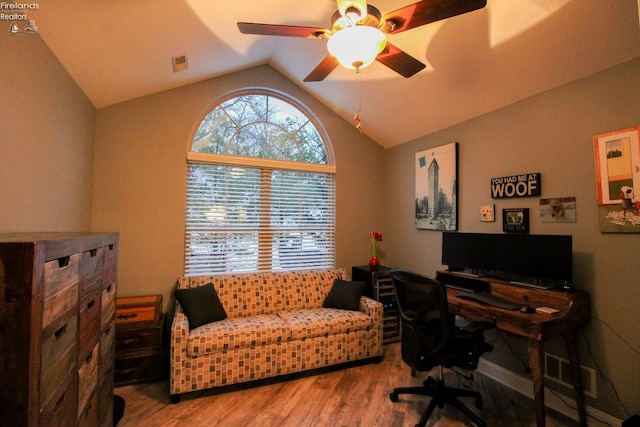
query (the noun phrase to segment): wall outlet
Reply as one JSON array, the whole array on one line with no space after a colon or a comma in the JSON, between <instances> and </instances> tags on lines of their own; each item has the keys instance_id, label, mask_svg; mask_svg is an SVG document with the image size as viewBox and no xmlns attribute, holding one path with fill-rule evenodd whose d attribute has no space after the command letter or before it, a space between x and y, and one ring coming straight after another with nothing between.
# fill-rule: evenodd
<instances>
[{"instance_id":1,"label":"wall outlet","mask_svg":"<svg viewBox=\"0 0 640 427\"><path fill-rule=\"evenodd\" d=\"M569 388L573 389L573 384L569 360L553 355L549 353L545 353L545 363L544 374L545 378ZM581 364L580 369L584 394L593 398L597 398L596 377L596 373L595 369L582 365Z\"/></svg>"}]
</instances>

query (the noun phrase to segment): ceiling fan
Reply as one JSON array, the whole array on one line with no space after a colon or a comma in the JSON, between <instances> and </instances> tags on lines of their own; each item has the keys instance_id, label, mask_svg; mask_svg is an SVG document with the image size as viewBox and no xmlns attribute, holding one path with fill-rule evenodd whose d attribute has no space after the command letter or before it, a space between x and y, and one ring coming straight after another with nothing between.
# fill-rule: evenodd
<instances>
[{"instance_id":1,"label":"ceiling fan","mask_svg":"<svg viewBox=\"0 0 640 427\"><path fill-rule=\"evenodd\" d=\"M405 77L410 77L426 67L425 65L389 42L384 34L393 34L486 7L486 0L424 0L401 8L383 15L377 8L366 3L366 0L337 0L338 10L333 15L330 29L312 27L238 22L238 27L241 33L248 34L308 38L326 40L329 53L303 81L307 82L320 81L326 77L340 64L347 68L358 70L368 65L375 60L390 68Z\"/></svg>"}]
</instances>

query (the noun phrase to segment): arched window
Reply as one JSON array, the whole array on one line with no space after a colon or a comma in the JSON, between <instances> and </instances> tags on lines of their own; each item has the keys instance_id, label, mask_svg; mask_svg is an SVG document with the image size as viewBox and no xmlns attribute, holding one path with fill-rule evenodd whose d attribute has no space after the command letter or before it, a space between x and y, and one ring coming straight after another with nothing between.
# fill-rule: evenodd
<instances>
[{"instance_id":1,"label":"arched window","mask_svg":"<svg viewBox=\"0 0 640 427\"><path fill-rule=\"evenodd\" d=\"M335 256L335 167L331 148L326 137L310 114L292 100L278 93L262 91L252 91L232 94L219 101L201 122L194 135L188 156L185 251L185 275L196 275L235 272L307 269L333 267Z\"/></svg>"}]
</instances>

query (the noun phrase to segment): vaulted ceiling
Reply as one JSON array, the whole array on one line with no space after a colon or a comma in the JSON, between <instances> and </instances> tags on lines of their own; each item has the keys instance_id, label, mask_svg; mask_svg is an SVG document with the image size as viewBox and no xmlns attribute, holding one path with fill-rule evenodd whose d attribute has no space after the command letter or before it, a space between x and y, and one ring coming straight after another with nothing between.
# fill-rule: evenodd
<instances>
[{"instance_id":1,"label":"vaulted ceiling","mask_svg":"<svg viewBox=\"0 0 640 427\"><path fill-rule=\"evenodd\" d=\"M330 18L337 8L335 0L272 0L266 1L244 0L223 1L205 0L41 0L38 10L29 11L29 17L36 20L39 35L97 108L263 64L269 64L351 123L360 101L365 134L384 147L391 147L440 130L640 56L640 30L637 0L489 0L485 8L389 36L389 41L428 66L412 77L406 79L376 61L361 71L359 84L355 72L339 67L323 81L307 83L302 81L327 54L325 40L240 34L237 25L238 21L331 28ZM384 13L406 6L412 0L372 0L371 4ZM187 56L188 70L173 73L172 56Z\"/></svg>"}]
</instances>

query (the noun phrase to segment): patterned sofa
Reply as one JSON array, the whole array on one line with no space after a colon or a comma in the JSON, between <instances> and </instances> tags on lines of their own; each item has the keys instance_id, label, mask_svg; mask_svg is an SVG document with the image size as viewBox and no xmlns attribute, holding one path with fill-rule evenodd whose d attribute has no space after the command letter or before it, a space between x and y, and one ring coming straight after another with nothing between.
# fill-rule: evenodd
<instances>
[{"instance_id":1,"label":"patterned sofa","mask_svg":"<svg viewBox=\"0 0 640 427\"><path fill-rule=\"evenodd\" d=\"M359 300L359 311L322 307L325 298L332 288L335 279L349 280L344 268L309 271L256 273L183 277L178 280L178 289L192 288L212 283L227 316L224 320L213 322L190 330L187 316L178 302L171 329L170 346L170 393L173 403L179 402L182 393L266 378L364 359L379 361L382 354L382 304L363 295Z\"/></svg>"}]
</instances>

